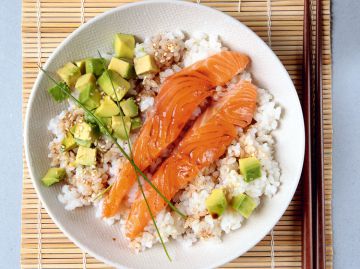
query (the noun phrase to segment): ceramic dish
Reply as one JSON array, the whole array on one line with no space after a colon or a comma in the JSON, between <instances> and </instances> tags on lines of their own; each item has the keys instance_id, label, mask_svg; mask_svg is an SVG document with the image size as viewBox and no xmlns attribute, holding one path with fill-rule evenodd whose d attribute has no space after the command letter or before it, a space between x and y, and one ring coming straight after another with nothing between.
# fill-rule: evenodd
<instances>
[{"instance_id":1,"label":"ceramic dish","mask_svg":"<svg viewBox=\"0 0 360 269\"><path fill-rule=\"evenodd\" d=\"M224 236L222 244L212 244L208 242L200 242L190 248L184 248L175 241L166 244L173 260L170 264L166 258L160 245L136 255L128 249L125 240L112 241L112 237L118 237L120 231L118 226L109 226L94 217L94 208L81 208L70 212L65 210L63 206L56 198L60 190L60 185L48 189L41 184L40 179L49 166L47 144L52 139L47 130L48 121L65 108L53 102L46 90L51 84L40 72L33 89L28 106L25 125L25 143L26 157L35 188L46 210L57 225L75 244L98 259L113 266L123 268L202 268L212 268L225 263L243 254L263 238L277 222L285 211L293 196L300 178L304 153L304 128L301 108L295 88L283 65L267 45L248 28L236 20L218 11L203 6L180 1L146 1L117 8L101 15L82 26L68 37L56 50L47 62L44 68L51 71L55 70L69 60L84 58L90 55L96 56L97 51L111 51L111 40L115 32L131 33L140 39L162 31L169 31L180 29L188 33L197 31L216 34L220 36L224 44L232 50L244 52L249 55L252 61L250 71L256 84L263 88L268 89L282 108L281 126L274 133L276 140L276 159L279 161L282 173L282 183L279 191L272 199L268 199L241 229Z\"/></svg>"}]
</instances>

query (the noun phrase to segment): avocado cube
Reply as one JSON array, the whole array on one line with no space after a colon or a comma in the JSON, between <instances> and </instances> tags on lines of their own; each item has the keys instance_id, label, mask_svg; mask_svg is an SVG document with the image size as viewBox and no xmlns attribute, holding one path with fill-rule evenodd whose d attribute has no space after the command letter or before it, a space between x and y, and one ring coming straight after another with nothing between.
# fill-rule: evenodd
<instances>
[{"instance_id":1,"label":"avocado cube","mask_svg":"<svg viewBox=\"0 0 360 269\"><path fill-rule=\"evenodd\" d=\"M104 124L108 131L108 132L112 133L112 118L110 117L106 118L100 118L101 122ZM105 134L106 134L105 130L100 126L100 132L104 133Z\"/></svg>"},{"instance_id":2,"label":"avocado cube","mask_svg":"<svg viewBox=\"0 0 360 269\"><path fill-rule=\"evenodd\" d=\"M85 91L89 92L94 90L96 86L96 80L95 76L91 73L87 73L79 77L77 81L76 82L75 87L80 93L80 94L84 91ZM84 101L86 101L85 99Z\"/></svg>"},{"instance_id":3,"label":"avocado cube","mask_svg":"<svg viewBox=\"0 0 360 269\"><path fill-rule=\"evenodd\" d=\"M223 214L227 207L227 201L224 193L222 189L214 189L205 201L205 204L208 211L214 219L218 218L219 217Z\"/></svg>"},{"instance_id":4,"label":"avocado cube","mask_svg":"<svg viewBox=\"0 0 360 269\"><path fill-rule=\"evenodd\" d=\"M96 121L93 116L89 113L85 112L84 114L84 118L85 122L89 123L91 125L95 125L96 123ZM92 113L93 115L95 111L92 111Z\"/></svg>"},{"instance_id":5,"label":"avocado cube","mask_svg":"<svg viewBox=\"0 0 360 269\"><path fill-rule=\"evenodd\" d=\"M104 70L105 60L100 58L90 58L85 60L85 67L86 73L92 73L96 76L100 76L103 72Z\"/></svg>"},{"instance_id":6,"label":"avocado cube","mask_svg":"<svg viewBox=\"0 0 360 269\"><path fill-rule=\"evenodd\" d=\"M115 34L114 41L114 46L115 56L119 58L123 58L132 59L134 56L135 40L135 36L131 35L119 33Z\"/></svg>"},{"instance_id":7,"label":"avocado cube","mask_svg":"<svg viewBox=\"0 0 360 269\"><path fill-rule=\"evenodd\" d=\"M120 106L125 115L125 116L134 117L138 115L138 107L133 98L129 98L120 102Z\"/></svg>"},{"instance_id":8,"label":"avocado cube","mask_svg":"<svg viewBox=\"0 0 360 269\"><path fill-rule=\"evenodd\" d=\"M125 95L127 93L131 86L129 82L121 77L118 73L111 70L108 70L105 72L99 77L97 82L101 89L114 100L116 101L120 101Z\"/></svg>"},{"instance_id":9,"label":"avocado cube","mask_svg":"<svg viewBox=\"0 0 360 269\"><path fill-rule=\"evenodd\" d=\"M142 75L148 73L158 73L159 71L159 69L157 65L156 64L154 57L151 55L146 55L144 56L139 58L135 58L134 60L135 70L137 75Z\"/></svg>"},{"instance_id":10,"label":"avocado cube","mask_svg":"<svg viewBox=\"0 0 360 269\"><path fill-rule=\"evenodd\" d=\"M261 165L258 159L254 157L247 157L249 158L244 158L239 160L239 164L240 172L243 176L245 182L250 182L260 177L261 177Z\"/></svg>"},{"instance_id":11,"label":"avocado cube","mask_svg":"<svg viewBox=\"0 0 360 269\"><path fill-rule=\"evenodd\" d=\"M96 136L94 131L91 125L85 122L81 122L81 123L76 124L74 135L74 138L76 142L79 146L88 147L92 146L91 145L94 141Z\"/></svg>"},{"instance_id":12,"label":"avocado cube","mask_svg":"<svg viewBox=\"0 0 360 269\"><path fill-rule=\"evenodd\" d=\"M84 140L92 140L93 138L93 133L92 126L89 124L85 122L81 122L81 123L76 124L76 126L74 134L74 138Z\"/></svg>"},{"instance_id":13,"label":"avocado cube","mask_svg":"<svg viewBox=\"0 0 360 269\"><path fill-rule=\"evenodd\" d=\"M89 148L81 146L80 146L77 152L76 159L76 163L82 165L88 166L95 165L96 163L96 148Z\"/></svg>"},{"instance_id":14,"label":"avocado cube","mask_svg":"<svg viewBox=\"0 0 360 269\"><path fill-rule=\"evenodd\" d=\"M116 72L120 74L123 78L128 79L133 78L135 74L133 65L127 61L122 59L120 59L113 57L110 62L108 69Z\"/></svg>"},{"instance_id":15,"label":"avocado cube","mask_svg":"<svg viewBox=\"0 0 360 269\"><path fill-rule=\"evenodd\" d=\"M81 74L85 74L85 60L78 60L80 61L76 61L75 64L78 68L79 67Z\"/></svg>"},{"instance_id":16,"label":"avocado cube","mask_svg":"<svg viewBox=\"0 0 360 269\"><path fill-rule=\"evenodd\" d=\"M73 63L70 62L66 64L61 68L57 70L57 73L60 77L69 87L73 87L75 84L77 80L81 75L80 68L73 64Z\"/></svg>"},{"instance_id":17,"label":"avocado cube","mask_svg":"<svg viewBox=\"0 0 360 269\"><path fill-rule=\"evenodd\" d=\"M71 134L74 135L76 128L76 124L72 126L69 131L70 131Z\"/></svg>"},{"instance_id":18,"label":"avocado cube","mask_svg":"<svg viewBox=\"0 0 360 269\"><path fill-rule=\"evenodd\" d=\"M63 179L65 177L66 173L65 169L63 168L50 168L47 173L45 177L54 177L59 179Z\"/></svg>"},{"instance_id":19,"label":"avocado cube","mask_svg":"<svg viewBox=\"0 0 360 269\"><path fill-rule=\"evenodd\" d=\"M80 146L86 147L89 148L91 147L92 143L91 141L87 141L78 139L75 139L77 144Z\"/></svg>"},{"instance_id":20,"label":"avocado cube","mask_svg":"<svg viewBox=\"0 0 360 269\"><path fill-rule=\"evenodd\" d=\"M86 88L82 91L80 92L79 97L79 102L83 104L87 102L90 98L90 94L94 91L94 88L88 87Z\"/></svg>"},{"instance_id":21,"label":"avocado cube","mask_svg":"<svg viewBox=\"0 0 360 269\"><path fill-rule=\"evenodd\" d=\"M95 116L103 118L111 117L119 114L120 112L120 110L116 103L108 96L105 96L100 105L95 111Z\"/></svg>"},{"instance_id":22,"label":"avocado cube","mask_svg":"<svg viewBox=\"0 0 360 269\"><path fill-rule=\"evenodd\" d=\"M136 117L132 119L131 120L131 130L135 130L141 127L142 123L142 121L140 117Z\"/></svg>"},{"instance_id":23,"label":"avocado cube","mask_svg":"<svg viewBox=\"0 0 360 269\"><path fill-rule=\"evenodd\" d=\"M101 94L98 90L93 90L91 91L88 89L81 92L79 97L79 101L82 102L81 100L83 99L87 100L83 103L87 109L92 110L100 106Z\"/></svg>"},{"instance_id":24,"label":"avocado cube","mask_svg":"<svg viewBox=\"0 0 360 269\"><path fill-rule=\"evenodd\" d=\"M42 183L47 187L49 187L54 184L60 182L60 180L56 178L53 178L46 177L42 178Z\"/></svg>"},{"instance_id":25,"label":"avocado cube","mask_svg":"<svg viewBox=\"0 0 360 269\"><path fill-rule=\"evenodd\" d=\"M131 121L130 117L124 116L113 116L112 119L112 127L115 137L120 138L118 139L126 140L130 134L131 126Z\"/></svg>"},{"instance_id":26,"label":"avocado cube","mask_svg":"<svg viewBox=\"0 0 360 269\"><path fill-rule=\"evenodd\" d=\"M66 175L66 172L64 168L50 168L42 179L42 183L46 186L48 187L64 179Z\"/></svg>"},{"instance_id":27,"label":"avocado cube","mask_svg":"<svg viewBox=\"0 0 360 269\"><path fill-rule=\"evenodd\" d=\"M96 80L93 74L91 72L80 77L77 82L75 86L75 88L79 90L80 92L79 96L79 100L83 105L84 103L85 107L91 110L99 106L101 97L100 93L96 90L95 91L96 85Z\"/></svg>"},{"instance_id":28,"label":"avocado cube","mask_svg":"<svg viewBox=\"0 0 360 269\"><path fill-rule=\"evenodd\" d=\"M76 142L71 132L68 132L63 140L62 139L61 146L61 151L65 152L73 149L77 146Z\"/></svg>"},{"instance_id":29,"label":"avocado cube","mask_svg":"<svg viewBox=\"0 0 360 269\"><path fill-rule=\"evenodd\" d=\"M246 218L248 218L256 207L256 204L254 200L249 196L245 194L241 194L236 196L232 199L232 207L233 207L235 211L239 212L240 214Z\"/></svg>"}]
</instances>

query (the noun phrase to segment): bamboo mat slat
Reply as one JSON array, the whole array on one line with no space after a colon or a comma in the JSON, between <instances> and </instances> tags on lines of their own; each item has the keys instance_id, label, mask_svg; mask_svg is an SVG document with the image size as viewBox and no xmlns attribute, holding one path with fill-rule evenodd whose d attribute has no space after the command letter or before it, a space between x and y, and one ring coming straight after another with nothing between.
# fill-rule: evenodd
<instances>
[{"instance_id":1,"label":"bamboo mat slat","mask_svg":"<svg viewBox=\"0 0 360 269\"><path fill-rule=\"evenodd\" d=\"M95 16L115 7L137 1L127 0L23 0L22 11L23 79L23 118L24 116L30 92L38 72L37 64L44 63L59 43L78 27ZM220 1L212 0L193 1L222 11L232 16L247 25L269 44L288 70L301 100L302 94L302 52L303 0L224 0ZM55 225L42 207L33 188L26 163L23 157L24 167L22 209L21 268L50 268L54 269L69 268L97 268L102 269L111 268L82 251L69 241ZM259 269L272 268L302 268L302 244L301 240L302 214L302 187L300 183L297 191L285 214L270 233L252 249L242 256L221 267L224 268L255 268ZM331 75L330 0L317 0L323 3L323 90L324 136L325 186L326 268L331 269L333 265L332 230L331 200L332 196L332 110ZM313 0L313 13L312 20L315 21L315 0Z\"/></svg>"}]
</instances>

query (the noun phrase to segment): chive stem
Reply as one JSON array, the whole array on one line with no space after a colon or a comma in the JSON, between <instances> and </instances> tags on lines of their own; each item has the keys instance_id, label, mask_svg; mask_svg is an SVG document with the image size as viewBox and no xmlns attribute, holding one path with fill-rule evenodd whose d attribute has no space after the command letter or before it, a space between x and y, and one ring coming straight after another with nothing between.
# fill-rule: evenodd
<instances>
[{"instance_id":1,"label":"chive stem","mask_svg":"<svg viewBox=\"0 0 360 269\"><path fill-rule=\"evenodd\" d=\"M126 152L119 144L114 136L109 132L108 128L104 125L102 121L100 120L77 99L70 93L71 91L68 92L67 90L63 88L63 86L67 87L69 90L69 86L66 84L60 84L49 75L47 71L42 68L43 67L38 66L50 80L54 83L70 98L78 105L89 115L93 118L98 125L104 129L106 135L109 136L119 149L123 155L132 165L140 176L142 176L147 183L157 192L160 196L170 207L173 210L179 215L184 218L186 218L186 215L184 214L172 204L172 202L163 195L158 189L148 178L142 171L135 163Z\"/></svg>"},{"instance_id":2,"label":"chive stem","mask_svg":"<svg viewBox=\"0 0 360 269\"><path fill-rule=\"evenodd\" d=\"M116 103L120 111L120 115L122 120L123 127L125 131L127 141L129 146L129 150L131 159L133 159L133 157L130 140L128 132L126 128L124 118L124 114L120 105L120 101L119 99L113 83L113 81L110 75L109 74L108 70L106 67L104 62L105 60L102 56L99 50L97 50L99 56L102 62L102 64L107 76L109 77L114 94L116 99Z\"/></svg>"},{"instance_id":3,"label":"chive stem","mask_svg":"<svg viewBox=\"0 0 360 269\"><path fill-rule=\"evenodd\" d=\"M156 221L145 194L143 188L141 181L140 181L138 173L136 171L135 166L134 168L135 172L137 181L144 200L145 200L146 205L158 235L162 246L168 259L172 262L172 260L168 252L160 232L157 225ZM104 69L106 73L110 80L112 87L116 100L117 105L120 111L121 119L122 119L123 127L124 128L130 154L131 159L133 160L132 148L128 132L125 125L124 117L116 91L112 80L104 63L104 59L101 55L100 51L98 51L99 56L102 61Z\"/></svg>"},{"instance_id":4,"label":"chive stem","mask_svg":"<svg viewBox=\"0 0 360 269\"><path fill-rule=\"evenodd\" d=\"M168 252L157 225L156 221L152 212L149 204L144 192L142 184L139 178L138 173L137 175L137 179L139 187L146 204L148 210L150 214L151 218L156 230L163 248L170 262L172 261L172 260Z\"/></svg>"},{"instance_id":5,"label":"chive stem","mask_svg":"<svg viewBox=\"0 0 360 269\"><path fill-rule=\"evenodd\" d=\"M174 211L182 217L185 218L186 216L173 205L148 178L135 163L132 157L131 143L130 142L129 135L125 127L124 117L118 100L117 103L120 109L121 114L130 152L130 157L126 152L119 144L114 136L110 132L103 122L98 118L89 110L76 98L72 95L68 85L59 83L49 75L47 71L40 66L38 66L41 71L55 84L73 101L87 113L104 131L107 136L110 137L114 144L118 147L120 151L123 155L130 163L133 167L135 171L140 190L144 199L148 209L161 243L168 258L171 262L171 258L169 255L157 225L156 221L152 212L149 204L145 195L142 184L139 178L140 174L144 179L163 199ZM110 185L102 192L96 197L94 201L106 193L113 185ZM117 100L117 94L114 87L112 80L108 73L115 95ZM98 51L98 52L102 60L100 52ZM107 69L105 68L105 69L107 73Z\"/></svg>"},{"instance_id":6,"label":"chive stem","mask_svg":"<svg viewBox=\"0 0 360 269\"><path fill-rule=\"evenodd\" d=\"M93 201L95 202L96 201L102 197L103 195L109 191L113 184L110 185L105 189L98 194L94 199Z\"/></svg>"}]
</instances>

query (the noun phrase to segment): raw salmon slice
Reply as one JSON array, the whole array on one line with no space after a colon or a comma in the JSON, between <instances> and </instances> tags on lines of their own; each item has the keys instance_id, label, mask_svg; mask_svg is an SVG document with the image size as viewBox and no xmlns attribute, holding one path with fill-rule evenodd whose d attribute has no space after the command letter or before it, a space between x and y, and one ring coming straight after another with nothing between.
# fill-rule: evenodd
<instances>
[{"instance_id":1,"label":"raw salmon slice","mask_svg":"<svg viewBox=\"0 0 360 269\"><path fill-rule=\"evenodd\" d=\"M251 123L256 106L257 93L256 87L249 82L242 81L238 83L234 89L230 91L217 102L206 110L204 114L197 119L192 128L188 131L183 139L175 149L168 159L165 160L153 176L152 182L169 200L181 189L185 188L186 185L195 178L201 169L209 165L218 159L225 153L227 148L237 136L237 127L245 128ZM129 217L126 224L127 236L132 239L139 235L151 219L146 203L140 193L132 205ZM155 190L147 184L145 193L151 209L154 215L157 215L166 205L163 199L157 194Z\"/></svg>"},{"instance_id":2,"label":"raw salmon slice","mask_svg":"<svg viewBox=\"0 0 360 269\"><path fill-rule=\"evenodd\" d=\"M167 79L162 86L156 99L153 111L148 114L147 118L133 147L133 155L134 161L142 171L149 167L167 148L179 135L194 111L205 99L213 94L215 86L223 85L229 81L237 74L241 72L246 68L250 61L247 55L236 52L224 51L198 62L184 69ZM136 180L136 174L131 164L127 161L120 173L116 182L105 199L104 203L103 216L108 217L114 216L118 211L122 200L132 187Z\"/></svg>"}]
</instances>

